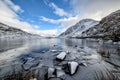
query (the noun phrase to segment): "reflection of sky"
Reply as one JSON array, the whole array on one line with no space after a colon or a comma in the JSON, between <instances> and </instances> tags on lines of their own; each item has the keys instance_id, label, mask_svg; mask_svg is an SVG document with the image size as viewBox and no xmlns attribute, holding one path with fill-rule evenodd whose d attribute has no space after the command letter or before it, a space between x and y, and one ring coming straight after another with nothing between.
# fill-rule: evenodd
<instances>
[{"instance_id":1,"label":"reflection of sky","mask_svg":"<svg viewBox=\"0 0 120 80\"><path fill-rule=\"evenodd\" d=\"M39 39L41 40L37 40L25 41L24 40L20 41L22 40L18 41L2 40L0 40L0 49L4 49L4 52L0 52L0 70L2 67L2 71L0 71L0 76L4 73L12 71L13 68L11 68L13 65L14 64L13 62L14 60L16 64L17 63L18 66L22 63L19 61L22 55L29 55L33 54L33 56L36 52L39 53L40 53L41 50L49 49L53 47L53 45L57 45L57 40L55 39L48 39L50 40L44 39ZM9 65L9 69L8 67Z\"/></svg>"},{"instance_id":2,"label":"reflection of sky","mask_svg":"<svg viewBox=\"0 0 120 80\"><path fill-rule=\"evenodd\" d=\"M1 51L0 56L0 61L4 62L5 61L11 61L15 59L17 57L23 54L27 54L33 51L37 51L35 52L39 51L38 52L42 49L47 48L48 49L54 45L58 44L57 43L57 41L53 39L48 40L44 39L40 39L42 40L27 41L29 42L23 41L13 41L7 40L9 41L4 40L0 41L0 45L1 43L0 48L0 49L4 49L4 50L3 54ZM9 51L4 51L7 50Z\"/></svg>"},{"instance_id":3,"label":"reflection of sky","mask_svg":"<svg viewBox=\"0 0 120 80\"><path fill-rule=\"evenodd\" d=\"M22 40L16 41L4 40L0 40L0 49L8 50L11 49L15 49L13 48L18 49L16 50L14 50L10 52L8 51L3 53L7 53L3 55L1 53L1 58L0 59L4 59L2 57L3 56L7 57L5 58L6 60L9 53L10 56L14 55L18 55L18 53L22 52L21 50L20 52L16 51L20 49L23 50L24 50L24 48L26 49L27 47L29 51L36 51L36 53L38 49L38 53L40 49L45 49L43 48L50 49L51 47L51 50L54 45L59 45L57 46L64 48L62 49L72 50L73 48L77 49L79 47L83 47L81 46L85 47L92 48L92 49L97 48L95 49L99 48L103 48L104 46L104 49L108 49L115 52L115 50L117 47L117 45L107 44L100 44L99 46L99 43L95 41L82 40L78 39L60 39L62 40L58 39L48 39L50 40L46 39L41 39L39 40L32 40L27 42ZM96 57L97 59L97 56L95 55L90 56L94 58ZM77 46L77 47L74 46L78 45ZM88 51L88 49L85 50Z\"/></svg>"},{"instance_id":4,"label":"reflection of sky","mask_svg":"<svg viewBox=\"0 0 120 80\"><path fill-rule=\"evenodd\" d=\"M57 49L55 48L59 47L63 48L64 51L69 50L74 53L76 54L72 54L73 59L74 57L78 57L76 52L78 51L75 51L81 48L79 47L85 47L82 49L86 52L92 54L86 57L92 60L91 61L95 62L95 63L100 60L101 60L101 57L97 54L95 50L98 48L102 48L104 45L104 48L108 50L108 49L110 50L111 48L111 51L115 50L118 46L119 45L107 44L103 44L99 45L99 43L95 41L84 40L76 39L64 39L66 40L62 39L42 39L38 40L24 41L9 41L11 40L5 41L0 41L1 45L0 46L1 49L3 44L3 48L7 48L8 50L9 51L1 52L0 55L0 66L1 64L0 68L6 65L10 66L8 65L14 60L19 63L19 61L16 61L23 55L30 55L32 54L33 56L37 54L35 53L41 53L41 50ZM112 61L117 62L120 58L120 56L117 56L117 54L112 54L111 58L112 57L113 57ZM56 46L54 48L54 45L58 45ZM12 50L11 48L12 46ZM37 57L39 57L38 55ZM93 64L92 62L91 64Z\"/></svg>"}]
</instances>

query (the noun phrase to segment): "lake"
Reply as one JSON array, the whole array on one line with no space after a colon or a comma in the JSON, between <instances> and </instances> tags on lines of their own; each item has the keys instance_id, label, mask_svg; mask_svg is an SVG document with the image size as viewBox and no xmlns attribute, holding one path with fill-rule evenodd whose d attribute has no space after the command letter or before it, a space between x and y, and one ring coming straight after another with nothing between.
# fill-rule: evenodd
<instances>
[{"instance_id":1,"label":"lake","mask_svg":"<svg viewBox=\"0 0 120 80\"><path fill-rule=\"evenodd\" d=\"M99 40L91 39L68 39L60 38L62 39L56 38L42 38L44 39L24 40L9 40L0 39L0 79L11 80L21 80L21 79L25 80L29 80L28 78L33 77L31 78L36 78L39 80L43 80L45 79L44 74L46 71L46 69L50 67L55 68L62 68L61 76L59 77L52 77L50 80L96 80L111 80L116 79L114 80L120 79L120 44L115 43L110 41ZM79 66L75 74L71 75L66 71L68 70L63 69L63 65L71 61L75 61L79 63ZM62 52L69 52L66 57L62 62L56 61L56 56ZM20 78L15 78L18 77Z\"/></svg>"}]
</instances>

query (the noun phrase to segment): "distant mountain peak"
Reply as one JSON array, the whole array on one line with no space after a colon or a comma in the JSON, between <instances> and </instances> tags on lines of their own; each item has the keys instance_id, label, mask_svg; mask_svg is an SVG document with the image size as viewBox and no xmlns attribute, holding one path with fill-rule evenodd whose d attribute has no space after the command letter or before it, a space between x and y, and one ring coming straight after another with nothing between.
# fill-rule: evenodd
<instances>
[{"instance_id":1,"label":"distant mountain peak","mask_svg":"<svg viewBox=\"0 0 120 80\"><path fill-rule=\"evenodd\" d=\"M83 19L81 20L74 25L70 27L64 32L61 34L60 33L60 37L74 37L79 35L79 37L82 33L82 32L91 27L99 23L97 22L99 21L96 21L92 19Z\"/></svg>"}]
</instances>

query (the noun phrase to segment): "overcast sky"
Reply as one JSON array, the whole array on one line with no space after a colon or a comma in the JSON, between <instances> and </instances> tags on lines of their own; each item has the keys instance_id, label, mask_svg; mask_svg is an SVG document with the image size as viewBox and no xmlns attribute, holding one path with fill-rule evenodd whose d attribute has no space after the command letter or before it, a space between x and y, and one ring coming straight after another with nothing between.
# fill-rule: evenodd
<instances>
[{"instance_id":1,"label":"overcast sky","mask_svg":"<svg viewBox=\"0 0 120 80\"><path fill-rule=\"evenodd\" d=\"M31 33L38 34L45 36L48 36L57 35L64 31L68 28L76 23L82 19L91 18L91 19L100 20L104 17L113 12L120 9L120 0L0 0L0 22L23 30Z\"/></svg>"}]
</instances>

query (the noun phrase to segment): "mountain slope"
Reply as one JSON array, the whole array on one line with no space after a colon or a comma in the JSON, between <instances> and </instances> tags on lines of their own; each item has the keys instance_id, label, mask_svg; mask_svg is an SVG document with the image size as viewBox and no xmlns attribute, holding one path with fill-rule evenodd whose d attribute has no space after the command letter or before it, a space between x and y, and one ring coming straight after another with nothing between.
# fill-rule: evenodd
<instances>
[{"instance_id":1,"label":"mountain slope","mask_svg":"<svg viewBox=\"0 0 120 80\"><path fill-rule=\"evenodd\" d=\"M120 41L120 10L119 10L115 12L114 12L109 15L105 17L100 21L98 25L96 25L93 27L85 31L84 31L82 35L85 37L100 37L104 39L110 39L116 41Z\"/></svg>"},{"instance_id":2,"label":"mountain slope","mask_svg":"<svg viewBox=\"0 0 120 80\"><path fill-rule=\"evenodd\" d=\"M84 19L80 21L76 24L67 29L67 30L58 36L63 37L76 37L81 36L82 32L97 24L99 22L91 19Z\"/></svg>"},{"instance_id":3,"label":"mountain slope","mask_svg":"<svg viewBox=\"0 0 120 80\"><path fill-rule=\"evenodd\" d=\"M24 39L31 38L40 37L40 36L28 33L19 29L11 27L5 24L1 23L0 24L0 38L4 38L15 39Z\"/></svg>"}]
</instances>

